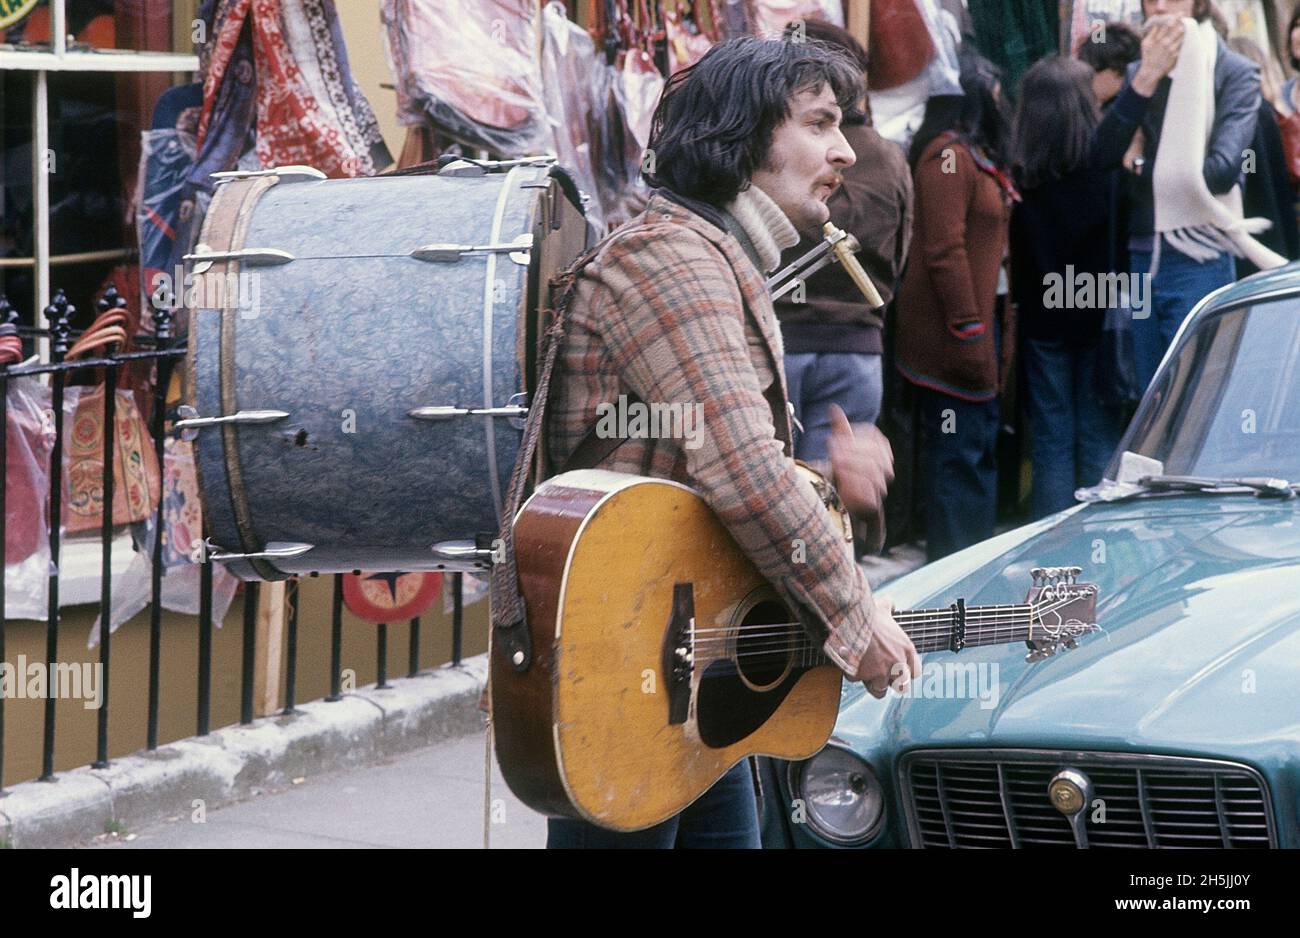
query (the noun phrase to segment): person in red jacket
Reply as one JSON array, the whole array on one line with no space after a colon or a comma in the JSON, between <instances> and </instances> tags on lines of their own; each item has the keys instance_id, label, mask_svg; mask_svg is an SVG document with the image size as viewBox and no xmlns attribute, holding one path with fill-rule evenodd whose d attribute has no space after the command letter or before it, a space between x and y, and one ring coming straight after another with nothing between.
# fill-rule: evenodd
<instances>
[{"instance_id":1,"label":"person in red jacket","mask_svg":"<svg viewBox=\"0 0 1300 938\"><path fill-rule=\"evenodd\" d=\"M895 367L917 388L922 440L921 497L925 504L928 559L935 560L993 535L997 495L996 454L1001 331L996 315L999 274L1006 246L1010 207L1018 197L1008 173L1004 152L1010 131L996 66L977 56L963 53L961 73L962 97L933 97L911 147L915 200L913 233L909 263L899 295Z\"/></svg>"}]
</instances>

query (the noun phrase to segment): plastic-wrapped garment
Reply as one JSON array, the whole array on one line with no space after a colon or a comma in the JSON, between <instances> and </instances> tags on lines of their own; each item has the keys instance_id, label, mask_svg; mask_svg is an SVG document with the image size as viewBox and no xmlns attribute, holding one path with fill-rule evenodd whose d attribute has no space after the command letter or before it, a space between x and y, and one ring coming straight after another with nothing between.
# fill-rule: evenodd
<instances>
[{"instance_id":1,"label":"plastic-wrapped garment","mask_svg":"<svg viewBox=\"0 0 1300 938\"><path fill-rule=\"evenodd\" d=\"M150 555L137 550L129 565L114 579L110 615L110 631L115 633L119 626L139 613L148 606L152 595ZM199 614L200 583L201 571L199 565L191 563L166 571L161 581L160 603L164 609L194 616ZM219 564L213 564L212 621L217 627L221 626L232 602L239 583L238 579L224 570ZM97 617L88 633L87 646L92 649L98 644L102 617Z\"/></svg>"},{"instance_id":2,"label":"plastic-wrapped garment","mask_svg":"<svg viewBox=\"0 0 1300 938\"><path fill-rule=\"evenodd\" d=\"M603 231L605 215L597 184L593 155L593 134L598 128L591 78L596 71L605 67L603 60L598 58L593 40L587 31L569 19L564 4L553 0L543 10L542 70L546 95L546 110L553 139L552 151L556 154L559 164L572 174L580 190L587 197L586 212L589 222L597 232Z\"/></svg>"},{"instance_id":3,"label":"plastic-wrapped garment","mask_svg":"<svg viewBox=\"0 0 1300 938\"><path fill-rule=\"evenodd\" d=\"M621 224L640 212L649 198L649 189L642 178L641 169L652 126L653 116L665 84L649 53L643 50L630 50L624 56L614 73L613 92L621 118L623 163L619 196L608 212L614 225Z\"/></svg>"},{"instance_id":4,"label":"plastic-wrapped garment","mask_svg":"<svg viewBox=\"0 0 1300 938\"><path fill-rule=\"evenodd\" d=\"M14 377L8 381L6 426L5 495L5 619L44 619L48 611L48 578L50 573L49 528L50 459L55 437L52 418L50 390L31 377Z\"/></svg>"},{"instance_id":5,"label":"plastic-wrapped garment","mask_svg":"<svg viewBox=\"0 0 1300 938\"><path fill-rule=\"evenodd\" d=\"M669 54L669 71L674 73L680 69L692 65L705 55L712 45L712 40L700 30L694 21L684 21L678 8L665 7L662 13Z\"/></svg>"},{"instance_id":6,"label":"plastic-wrapped garment","mask_svg":"<svg viewBox=\"0 0 1300 938\"><path fill-rule=\"evenodd\" d=\"M656 103L659 95L654 89L656 79L661 90L662 82L648 53L640 49L622 52L612 67L601 62L591 76L591 83L596 102L594 114L597 129L593 135L595 163L600 200L605 213L604 230L611 230L637 214L647 198L648 191L641 179L641 167L645 146L640 134L648 141L648 128L644 123L644 101L653 93ZM629 107L635 109L638 125L636 129L628 124Z\"/></svg>"},{"instance_id":7,"label":"plastic-wrapped garment","mask_svg":"<svg viewBox=\"0 0 1300 938\"><path fill-rule=\"evenodd\" d=\"M195 185L210 189L209 173L230 168L243 152L248 131L255 128L258 158L264 166L309 164L332 178L371 175L392 162L370 106L352 77L333 0L219 0L215 11L211 50L207 52L203 112L197 136L199 156L189 178Z\"/></svg>"},{"instance_id":8,"label":"plastic-wrapped garment","mask_svg":"<svg viewBox=\"0 0 1300 938\"><path fill-rule=\"evenodd\" d=\"M537 20L535 0L384 0L383 19L404 122L411 123L414 113L422 113L435 127L462 143L509 157L542 153L549 138L537 50Z\"/></svg>"},{"instance_id":9,"label":"plastic-wrapped garment","mask_svg":"<svg viewBox=\"0 0 1300 938\"><path fill-rule=\"evenodd\" d=\"M778 38L787 23L797 19L819 19L841 27L845 25L841 0L752 0L753 26L754 34L765 38Z\"/></svg>"}]
</instances>

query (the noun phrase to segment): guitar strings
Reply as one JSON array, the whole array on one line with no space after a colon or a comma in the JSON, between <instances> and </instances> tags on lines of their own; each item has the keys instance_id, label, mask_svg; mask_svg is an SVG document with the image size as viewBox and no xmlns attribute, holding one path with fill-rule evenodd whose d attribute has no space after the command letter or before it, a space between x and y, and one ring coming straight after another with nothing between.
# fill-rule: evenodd
<instances>
[{"instance_id":1,"label":"guitar strings","mask_svg":"<svg viewBox=\"0 0 1300 938\"><path fill-rule=\"evenodd\" d=\"M693 634L698 636L697 643L717 642L721 640L731 640L732 635L749 639L791 634L797 629L802 629L800 622L755 622L755 624L716 629L695 629ZM966 624L967 630L973 629L982 631L1014 629L1018 626L1031 626L1032 622L1021 616L992 616L973 621L967 617ZM948 633L953 630L953 622L948 621L906 630L911 638ZM1054 604L1039 610L1039 615L1044 612L1052 612L1062 604ZM704 633L725 633L721 634L708 634Z\"/></svg>"},{"instance_id":2,"label":"guitar strings","mask_svg":"<svg viewBox=\"0 0 1300 938\"><path fill-rule=\"evenodd\" d=\"M1053 601L1040 607L1025 604L1002 607L979 607L985 609L1007 609L1011 612L978 613L968 609L965 620L967 627L989 624L1023 622L1023 613L1027 611L1041 617L1042 613L1049 612L1074 602L1077 597ZM917 610L894 614L895 621L902 625L903 621L922 620L937 620L944 616L949 617L946 624L936 621L934 625L915 631L922 632L927 628L940 631L952 629L953 609L946 608L933 610ZM802 626L797 622L780 623L755 623L729 627L694 628L693 634L699 636L708 633L721 633L754 632L759 629L771 629L779 627Z\"/></svg>"},{"instance_id":3,"label":"guitar strings","mask_svg":"<svg viewBox=\"0 0 1300 938\"><path fill-rule=\"evenodd\" d=\"M1013 611L989 613L973 613L967 609L966 621L968 625L979 622L995 622L1021 618L1025 613L1050 611L1074 600L1060 600L1038 610L1028 605L1016 607L1006 607ZM894 613L894 619L901 625L905 621L920 621L946 619L951 623L954 612L948 608L928 613ZM753 623L730 627L696 628L695 633L745 631L781 625L796 625L800 623Z\"/></svg>"},{"instance_id":4,"label":"guitar strings","mask_svg":"<svg viewBox=\"0 0 1300 938\"><path fill-rule=\"evenodd\" d=\"M697 630L697 632L736 632L764 628L770 631L750 634L742 647L729 657L734 658L763 656L774 658L795 651L811 651L815 649L818 656L824 656L819 647L813 645L799 623L756 623L730 629L722 628ZM991 622L993 626L978 628L980 642L997 643L1006 635L1015 636L1025 625L1022 616L1015 613L998 613L979 617L979 622L967 621L967 625L981 626ZM952 625L951 621L945 625L940 623L908 632L914 643L928 644L951 635ZM704 637L693 644L696 649L717 654L720 641L724 650L734 644L730 636ZM1073 597L1052 602L1034 611L1040 615L1073 602ZM942 641L925 651L948 648L948 642ZM1011 609L1032 610L1031 606L1024 604L1005 607ZM953 610L934 610L941 615ZM1028 625L1032 631L1032 616ZM755 642L755 638L767 640Z\"/></svg>"}]
</instances>

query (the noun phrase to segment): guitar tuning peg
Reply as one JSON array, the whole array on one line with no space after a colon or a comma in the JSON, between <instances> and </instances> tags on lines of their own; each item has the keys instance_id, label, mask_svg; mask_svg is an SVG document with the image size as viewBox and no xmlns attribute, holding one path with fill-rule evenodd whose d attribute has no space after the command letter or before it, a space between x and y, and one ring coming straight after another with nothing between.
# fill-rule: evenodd
<instances>
[{"instance_id":1,"label":"guitar tuning peg","mask_svg":"<svg viewBox=\"0 0 1300 938\"><path fill-rule=\"evenodd\" d=\"M1044 573L1043 567L1033 567L1030 572L1032 578L1035 586L1042 585L1042 580Z\"/></svg>"}]
</instances>

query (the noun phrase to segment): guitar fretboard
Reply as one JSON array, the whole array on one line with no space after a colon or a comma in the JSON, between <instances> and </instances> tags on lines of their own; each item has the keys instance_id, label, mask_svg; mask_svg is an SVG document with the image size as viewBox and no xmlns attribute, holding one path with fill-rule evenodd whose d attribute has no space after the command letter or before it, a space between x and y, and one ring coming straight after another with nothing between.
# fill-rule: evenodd
<instances>
[{"instance_id":1,"label":"guitar fretboard","mask_svg":"<svg viewBox=\"0 0 1300 938\"><path fill-rule=\"evenodd\" d=\"M919 653L995 644L1013 643L1030 639L1033 621L1033 607L1028 604L990 605L965 607L956 604L946 608L920 609L894 612L895 621L912 640ZM780 655L793 651L800 665L809 667L832 662L798 622L740 625L736 655L742 656Z\"/></svg>"}]
</instances>

